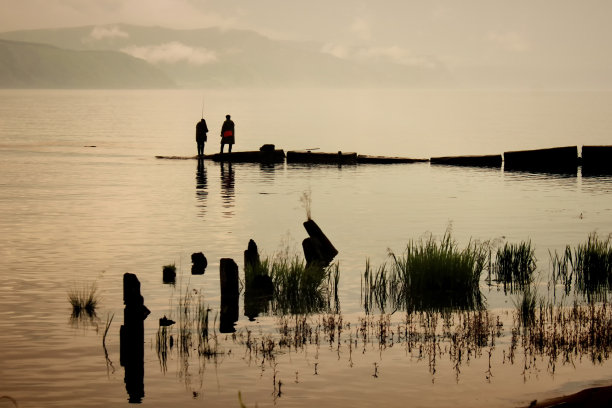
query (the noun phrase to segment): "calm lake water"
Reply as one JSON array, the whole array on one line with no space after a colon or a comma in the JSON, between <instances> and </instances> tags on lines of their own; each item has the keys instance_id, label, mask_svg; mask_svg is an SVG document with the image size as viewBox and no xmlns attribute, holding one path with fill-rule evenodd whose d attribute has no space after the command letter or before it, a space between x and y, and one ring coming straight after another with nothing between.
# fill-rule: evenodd
<instances>
[{"instance_id":1,"label":"calm lake water","mask_svg":"<svg viewBox=\"0 0 612 408\"><path fill-rule=\"evenodd\" d=\"M570 360L551 364L548 356L531 357L519 346L511 362L513 314L518 297L481 284L488 311L502 323L494 344L472 350L459 367L451 357L451 346L442 340L433 365L427 342L413 349L400 339L382 344L376 333L381 314L366 317L361 298L362 278L367 259L376 268L387 260L388 249L401 254L407 243L430 233L440 238L449 227L460 248L475 240L516 243L530 240L536 251L539 288L545 297L550 274L550 254L584 242L593 231L606 238L612 231L612 178L506 172L498 169L457 168L424 164L337 166L226 164L205 161L201 168L195 160L158 160L155 155L195 155L194 128L203 108L210 130L206 153L217 152L220 125L228 112L236 122L236 150L254 150L266 142L286 150L318 148L322 151L355 151L361 154L418 157L500 153L504 151L563 146L612 144L612 92L469 92L298 90L170 91L0 91L0 299L0 394L16 399L21 407L103 407L129 404L120 357L119 329L123 321L122 278L127 271L138 276L144 301L152 313L144 322L144 406L239 406L239 391L246 406L368 406L374 404L428 406L520 406L539 399L612 383L608 352L600 361L576 352ZM279 328L299 318L264 315L250 322L241 310L234 335L218 333L219 259L234 258L242 271L243 253L250 238L256 241L263 257L288 251L300 255L307 212L299 199L307 192L311 196L312 216L339 251L339 314L316 314L305 317L314 336L305 344L279 347ZM181 353L177 345L160 354L157 338L160 316L178 318L178 302L188 293L197 294L210 309L211 329L216 328L216 356ZM95 283L101 296L96 319L71 320L70 290ZM210 262L204 276L190 275L191 253L203 251ZM175 286L162 283L162 265L176 263L178 276ZM400 310L389 316L394 335L399 336L405 315ZM269 356L247 341L277 344ZM341 319L343 330L330 333L329 319ZM358 341L369 318L372 336ZM178 326L168 330L177 340ZM14 405L4 397L0 407ZM106 337L105 325L114 316Z\"/></svg>"}]
</instances>

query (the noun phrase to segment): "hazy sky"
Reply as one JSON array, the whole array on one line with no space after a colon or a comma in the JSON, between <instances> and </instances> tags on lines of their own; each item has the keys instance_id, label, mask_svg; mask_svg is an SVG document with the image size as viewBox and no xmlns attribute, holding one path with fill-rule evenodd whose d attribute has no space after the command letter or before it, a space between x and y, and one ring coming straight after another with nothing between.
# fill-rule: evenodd
<instances>
[{"instance_id":1,"label":"hazy sky","mask_svg":"<svg viewBox=\"0 0 612 408\"><path fill-rule=\"evenodd\" d=\"M544 71L554 67L569 75L588 71L590 75L609 76L612 66L612 23L612 0L316 0L300 1L278 0L0 0L0 31L99 24L124 23L165 26L175 28L199 28L211 26L252 29L278 39L310 40L320 42L325 51L341 57L374 58L381 55L406 63L430 63L438 60L455 71L476 67Z\"/></svg>"}]
</instances>

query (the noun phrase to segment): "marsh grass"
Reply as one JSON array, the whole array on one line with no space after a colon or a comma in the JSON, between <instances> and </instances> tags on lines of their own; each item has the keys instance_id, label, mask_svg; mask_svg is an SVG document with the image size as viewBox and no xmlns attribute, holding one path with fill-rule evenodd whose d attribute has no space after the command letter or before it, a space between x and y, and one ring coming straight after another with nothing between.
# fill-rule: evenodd
<instances>
[{"instance_id":1,"label":"marsh grass","mask_svg":"<svg viewBox=\"0 0 612 408\"><path fill-rule=\"evenodd\" d=\"M72 306L72 317L77 319L83 317L96 318L96 309L100 300L96 283L86 284L79 287L75 286L69 290L67 295L69 301Z\"/></svg>"},{"instance_id":2,"label":"marsh grass","mask_svg":"<svg viewBox=\"0 0 612 408\"><path fill-rule=\"evenodd\" d=\"M179 291L178 299L170 314L177 320L175 325L159 327L156 336L155 343L158 359L162 373L167 371L167 363L174 349L182 363L180 374L187 380L189 376L190 359L194 355L205 360L211 359L216 362L217 357L225 353L220 347L214 325L217 321L215 316L212 331L209 323L211 309L205 304L202 294L196 289L190 288L188 284Z\"/></svg>"},{"instance_id":3,"label":"marsh grass","mask_svg":"<svg viewBox=\"0 0 612 408\"><path fill-rule=\"evenodd\" d=\"M438 243L431 234L428 238L409 242L403 254L399 256L390 251L390 266L384 264L373 273L368 261L362 282L362 299L366 299L366 304L381 307L388 303L393 309L418 310L472 310L482 308L483 302L479 285L481 274L489 265L489 244L471 241L464 249L459 249L448 229Z\"/></svg>"},{"instance_id":4,"label":"marsh grass","mask_svg":"<svg viewBox=\"0 0 612 408\"><path fill-rule=\"evenodd\" d=\"M553 280L555 284L562 282L567 295L571 292L572 285L574 285L575 291L585 296L589 299L599 299L606 298L607 294L612 288L612 233L606 238L601 238L595 233L590 233L586 243L580 244L573 250L568 244L562 256L555 252L551 257L553 268Z\"/></svg>"},{"instance_id":5,"label":"marsh grass","mask_svg":"<svg viewBox=\"0 0 612 408\"><path fill-rule=\"evenodd\" d=\"M492 272L496 281L502 284L505 292L510 291L511 293L516 289L521 290L529 285L533 280L533 274L536 269L536 262L535 251L530 241L514 244L505 243L505 245L497 250L495 262L491 267Z\"/></svg>"}]
</instances>

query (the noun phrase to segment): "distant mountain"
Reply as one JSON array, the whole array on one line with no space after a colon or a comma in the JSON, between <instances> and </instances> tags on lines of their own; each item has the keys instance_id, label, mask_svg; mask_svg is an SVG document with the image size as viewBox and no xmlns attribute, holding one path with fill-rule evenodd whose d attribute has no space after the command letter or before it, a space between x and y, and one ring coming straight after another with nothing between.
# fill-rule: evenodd
<instances>
[{"instance_id":1,"label":"distant mountain","mask_svg":"<svg viewBox=\"0 0 612 408\"><path fill-rule=\"evenodd\" d=\"M4 40L0 40L0 88L166 88L175 86L174 82L158 69L144 61L121 52L111 51L79 51L63 49L48 45Z\"/></svg>"},{"instance_id":2,"label":"distant mountain","mask_svg":"<svg viewBox=\"0 0 612 408\"><path fill-rule=\"evenodd\" d=\"M213 28L186 30L116 24L114 25L20 31L0 33L0 39L46 44L75 51L106 51L119 52L146 61L160 70L180 86L336 86L433 87L448 86L451 77L442 64L401 64L382 58L374 62L358 61L339 58L323 51L323 44L273 40L251 31Z\"/></svg>"}]
</instances>

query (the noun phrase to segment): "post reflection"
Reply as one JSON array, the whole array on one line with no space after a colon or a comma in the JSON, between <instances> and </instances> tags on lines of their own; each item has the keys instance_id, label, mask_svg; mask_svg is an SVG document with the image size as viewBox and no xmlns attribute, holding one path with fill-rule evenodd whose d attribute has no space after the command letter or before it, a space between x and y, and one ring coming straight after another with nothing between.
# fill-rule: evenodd
<instances>
[{"instance_id":1,"label":"post reflection","mask_svg":"<svg viewBox=\"0 0 612 408\"><path fill-rule=\"evenodd\" d=\"M196 192L197 206L200 210L200 216L205 216L207 207L207 198L208 194L207 177L206 169L204 163L204 159L200 157L198 159L196 175Z\"/></svg>"},{"instance_id":2,"label":"post reflection","mask_svg":"<svg viewBox=\"0 0 612 408\"><path fill-rule=\"evenodd\" d=\"M224 209L223 214L226 217L230 217L234 215L234 207L235 193L234 189L235 183L235 176L233 168L231 162L220 162L221 182L221 189L222 205Z\"/></svg>"}]
</instances>

